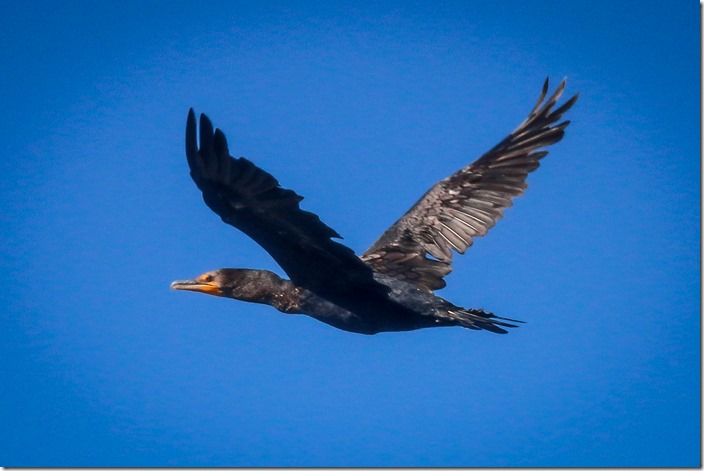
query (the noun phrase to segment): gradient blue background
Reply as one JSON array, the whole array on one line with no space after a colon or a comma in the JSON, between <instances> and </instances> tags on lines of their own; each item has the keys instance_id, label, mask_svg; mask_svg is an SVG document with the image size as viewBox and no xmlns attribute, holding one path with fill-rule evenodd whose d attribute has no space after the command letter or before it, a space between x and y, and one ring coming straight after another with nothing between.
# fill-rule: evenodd
<instances>
[{"instance_id":1,"label":"gradient blue background","mask_svg":"<svg viewBox=\"0 0 704 471\"><path fill-rule=\"evenodd\" d=\"M0 464L7 466L191 465L272 466L694 466L700 465L700 309L699 6L697 2L526 1L281 3L223 2L4 2L0 6L1 187L0 292L2 363ZM567 135L529 179L530 188L491 232L456 262L443 295L461 305L481 307L528 323L505 336L454 328L364 336L339 331L304 316L287 317L268 307L168 290L169 282L223 266L263 268L281 272L263 250L207 210L188 174L182 143L188 107L207 113L226 132L234 155L245 155L306 198L302 204L340 232L348 245L361 253L432 184L470 162L509 133L531 109L547 74L556 82L568 76L568 93L581 92Z\"/></svg>"}]
</instances>

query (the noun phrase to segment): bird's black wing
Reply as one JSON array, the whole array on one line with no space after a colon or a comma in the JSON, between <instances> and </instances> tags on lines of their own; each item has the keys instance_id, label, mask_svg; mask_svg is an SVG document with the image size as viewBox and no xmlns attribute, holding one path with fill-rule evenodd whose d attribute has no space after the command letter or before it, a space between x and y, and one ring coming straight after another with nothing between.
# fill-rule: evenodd
<instances>
[{"instance_id":1,"label":"bird's black wing","mask_svg":"<svg viewBox=\"0 0 704 471\"><path fill-rule=\"evenodd\" d=\"M192 108L188 115L186 131L186 152L192 178L202 192L205 203L225 222L241 230L263 247L276 261L290 277L293 282L333 301L349 295L363 296L370 293L384 294L388 291L386 287L374 281L372 270L358 258L352 250L334 240L330 237L340 237L336 232L321 221L317 215L300 209L299 203L303 198L291 190L282 188L274 177L243 157L235 158L230 156L225 135L218 129L214 130L210 120L203 114L200 118L200 149L197 143L196 118Z\"/></svg>"},{"instance_id":2,"label":"bird's black wing","mask_svg":"<svg viewBox=\"0 0 704 471\"><path fill-rule=\"evenodd\" d=\"M575 95L558 108L553 110L564 89L565 81L561 82L552 96L543 105L548 89L548 80L546 80L539 100L525 121L500 143L471 164L434 185L413 207L384 233L361 257L368 264L376 271L414 284L422 289L431 290L440 289L445 286L444 276L451 272L452 250L462 254L472 245L474 237L483 236L503 215L503 210L512 204L512 198L523 193L527 186L526 176L539 166L539 160L548 153L541 149L561 140L569 120L556 124L577 99Z\"/></svg>"}]
</instances>

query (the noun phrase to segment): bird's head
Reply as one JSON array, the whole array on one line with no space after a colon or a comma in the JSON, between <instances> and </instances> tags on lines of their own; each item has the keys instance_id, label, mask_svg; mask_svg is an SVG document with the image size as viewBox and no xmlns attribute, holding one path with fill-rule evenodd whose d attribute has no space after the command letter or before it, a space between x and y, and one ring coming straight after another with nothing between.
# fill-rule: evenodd
<instances>
[{"instance_id":1,"label":"bird's head","mask_svg":"<svg viewBox=\"0 0 704 471\"><path fill-rule=\"evenodd\" d=\"M273 294L278 290L274 289L284 281L273 273L268 271L237 268L224 268L205 273L192 280L178 280L171 283L171 288L177 290L188 290L223 297L227 297L244 301L268 303L269 294Z\"/></svg>"}]
</instances>

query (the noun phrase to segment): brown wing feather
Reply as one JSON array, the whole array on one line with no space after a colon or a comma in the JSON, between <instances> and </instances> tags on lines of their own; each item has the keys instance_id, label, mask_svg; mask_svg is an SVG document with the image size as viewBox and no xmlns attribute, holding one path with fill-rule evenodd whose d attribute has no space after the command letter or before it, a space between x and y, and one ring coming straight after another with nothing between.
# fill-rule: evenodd
<instances>
[{"instance_id":1,"label":"brown wing feather","mask_svg":"<svg viewBox=\"0 0 704 471\"><path fill-rule=\"evenodd\" d=\"M539 100L524 122L501 142L470 165L434 185L419 201L381 236L360 258L376 271L416 284L420 289L435 290L445 286L444 278L451 270L452 252L464 253L472 244L475 237L483 236L503 215L503 209L512 206L512 198L525 192L527 174L539 167L539 162L548 152L540 150L561 140L569 121L556 124L577 99L577 94L557 109L553 110L565 87L564 79L549 99L543 104L549 88L546 80Z\"/></svg>"}]
</instances>

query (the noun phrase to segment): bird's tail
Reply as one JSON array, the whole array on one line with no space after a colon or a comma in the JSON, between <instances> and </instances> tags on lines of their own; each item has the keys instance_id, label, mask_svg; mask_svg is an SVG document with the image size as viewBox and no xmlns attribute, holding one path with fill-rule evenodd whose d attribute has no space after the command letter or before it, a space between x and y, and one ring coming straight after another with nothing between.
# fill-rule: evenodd
<instances>
[{"instance_id":1,"label":"bird's tail","mask_svg":"<svg viewBox=\"0 0 704 471\"><path fill-rule=\"evenodd\" d=\"M495 333L504 334L508 331L501 327L514 328L519 326L511 323L523 323L523 321L496 316L495 314L479 309L470 309L456 308L447 311L447 314L461 326L467 328L475 330L487 330Z\"/></svg>"}]
</instances>

